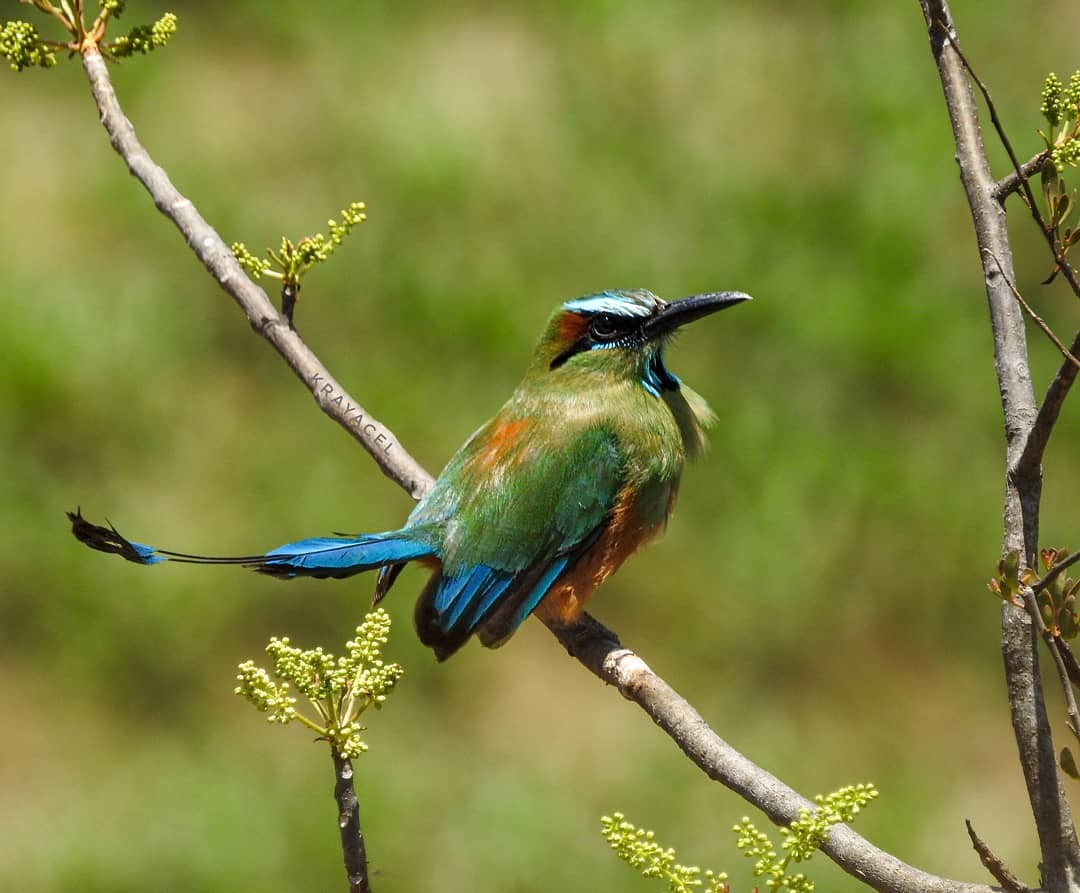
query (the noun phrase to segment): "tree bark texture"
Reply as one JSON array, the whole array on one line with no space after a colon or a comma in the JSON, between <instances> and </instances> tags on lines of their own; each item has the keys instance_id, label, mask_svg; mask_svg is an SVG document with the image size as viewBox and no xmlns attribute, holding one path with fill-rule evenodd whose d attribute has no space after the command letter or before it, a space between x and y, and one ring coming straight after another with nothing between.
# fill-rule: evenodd
<instances>
[{"instance_id":1,"label":"tree bark texture","mask_svg":"<svg viewBox=\"0 0 1080 893\"><path fill-rule=\"evenodd\" d=\"M1006 435L1003 553L1018 550L1028 566L1035 566L1042 480L1041 464L1023 462L1025 449L1038 415L1030 374L1023 316L1008 284L1015 278L1005 210L985 152L973 89L956 47L957 35L946 0L921 0L933 55L936 62L953 133L961 181L970 207L984 276L994 347L994 357ZM1044 886L1051 891L1080 891L1080 848L1058 770L1039 674L1037 633L1027 614L1007 602L1002 605L1002 648L1010 713L1022 769L1039 838Z\"/></svg>"}]
</instances>

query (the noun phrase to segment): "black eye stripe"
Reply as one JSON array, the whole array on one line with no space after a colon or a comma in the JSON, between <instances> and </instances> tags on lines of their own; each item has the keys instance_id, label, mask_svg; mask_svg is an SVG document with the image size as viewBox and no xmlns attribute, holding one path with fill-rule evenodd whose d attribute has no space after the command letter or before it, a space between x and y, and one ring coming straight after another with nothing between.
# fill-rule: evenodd
<instances>
[{"instance_id":1,"label":"black eye stripe","mask_svg":"<svg viewBox=\"0 0 1080 893\"><path fill-rule=\"evenodd\" d=\"M637 317L627 317L610 313L599 313L589 317L589 326L579 339L551 361L549 369L557 369L573 356L597 347L613 348L638 346L640 337L640 329L645 320Z\"/></svg>"},{"instance_id":2,"label":"black eye stripe","mask_svg":"<svg viewBox=\"0 0 1080 893\"><path fill-rule=\"evenodd\" d=\"M605 310L581 310L571 307L572 312L587 324L577 339L551 361L549 365L549 369L557 369L575 355L592 349L633 348L639 347L647 340L643 333L644 326L654 314L642 315Z\"/></svg>"}]
</instances>

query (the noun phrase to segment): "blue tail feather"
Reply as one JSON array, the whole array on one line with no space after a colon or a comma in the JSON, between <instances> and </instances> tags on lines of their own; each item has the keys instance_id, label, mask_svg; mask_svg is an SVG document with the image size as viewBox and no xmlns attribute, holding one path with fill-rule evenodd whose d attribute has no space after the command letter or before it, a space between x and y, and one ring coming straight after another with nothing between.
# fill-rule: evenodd
<instances>
[{"instance_id":1,"label":"blue tail feather","mask_svg":"<svg viewBox=\"0 0 1080 893\"><path fill-rule=\"evenodd\" d=\"M443 580L434 596L434 608L439 620L439 625L446 629L451 628L471 602L477 590L492 573L492 569L483 565L478 565L463 569Z\"/></svg>"},{"instance_id":2,"label":"blue tail feather","mask_svg":"<svg viewBox=\"0 0 1080 893\"><path fill-rule=\"evenodd\" d=\"M498 578L492 578L478 595L480 599L471 612L468 619L468 625L470 629L474 629L481 622L484 617L495 605L514 580L512 575L507 574Z\"/></svg>"},{"instance_id":3,"label":"blue tail feather","mask_svg":"<svg viewBox=\"0 0 1080 893\"><path fill-rule=\"evenodd\" d=\"M317 537L286 544L267 553L258 563L257 570L271 575L288 576L342 577L391 564L401 563L436 554L434 549L408 530L346 538L340 537Z\"/></svg>"},{"instance_id":4,"label":"blue tail feather","mask_svg":"<svg viewBox=\"0 0 1080 893\"><path fill-rule=\"evenodd\" d=\"M483 565L478 565L460 572L444 582L435 595L434 604L438 627L447 633L463 622L466 629L471 631L498 597L514 581L515 573L502 571Z\"/></svg>"},{"instance_id":5,"label":"blue tail feather","mask_svg":"<svg viewBox=\"0 0 1080 893\"><path fill-rule=\"evenodd\" d=\"M507 633L511 633L516 630L539 604L555 581L565 568L570 560L571 556L565 555L553 561L525 599L521 603L512 614L508 624Z\"/></svg>"},{"instance_id":6,"label":"blue tail feather","mask_svg":"<svg viewBox=\"0 0 1080 893\"><path fill-rule=\"evenodd\" d=\"M135 563L149 565L170 561L185 563L239 565L279 577L311 576L340 578L371 569L436 554L436 550L418 528L352 537L317 537L286 544L261 555L235 556L206 556L177 552L127 540L111 524L107 527L91 524L78 511L68 514L75 537L91 548L120 556Z\"/></svg>"},{"instance_id":7,"label":"blue tail feather","mask_svg":"<svg viewBox=\"0 0 1080 893\"><path fill-rule=\"evenodd\" d=\"M512 585L521 586L528 572L514 572L496 569L482 564L464 568L440 580L431 595L428 625L445 639L444 646L449 650L463 642L486 620ZM524 596L519 596L511 614L505 622L506 634L512 633L536 607L568 564L570 555L556 558L535 581Z\"/></svg>"}]
</instances>

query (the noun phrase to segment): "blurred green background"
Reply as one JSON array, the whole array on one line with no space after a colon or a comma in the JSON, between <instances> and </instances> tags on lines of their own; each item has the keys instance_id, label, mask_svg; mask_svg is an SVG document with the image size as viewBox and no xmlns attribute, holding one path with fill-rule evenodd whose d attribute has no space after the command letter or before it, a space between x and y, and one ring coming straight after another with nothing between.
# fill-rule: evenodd
<instances>
[{"instance_id":1,"label":"blurred green background","mask_svg":"<svg viewBox=\"0 0 1080 893\"><path fill-rule=\"evenodd\" d=\"M870 779L883 794L858 825L876 844L929 871L982 880L962 824L966 817L1028 883L1038 859L1000 678L997 602L985 589L999 550L1003 439L979 263L918 3L806 2L355 3L133 3L126 26L175 10L181 31L169 50L113 69L118 94L148 148L224 237L258 247L317 230L349 200L366 200L370 218L329 265L306 279L297 325L333 373L432 471L507 397L553 305L606 287L647 287L665 296L738 287L758 300L686 333L668 363L720 412L710 455L689 472L669 534L607 584L592 605L733 744L807 795ZM69 536L63 512L76 506L138 538L191 551L244 553L330 530L383 530L403 519L411 504L312 400L196 262L107 145L78 65L0 76L3 306L0 346L4 472L0 508L0 704L0 888L23 891L344 890L327 753L298 728L274 728L232 694L234 668L277 634L338 649L365 612L373 580L281 583L237 571L176 567L151 572L83 550ZM591 677L534 621L498 653L473 645L439 667L410 632L412 599L424 576L407 571L387 603L397 622L389 651L408 671L388 710L373 717L357 780L378 891L660 890L617 861L598 834L599 815L618 809L678 848L681 859L729 871L738 892L753 886L729 828L749 807L699 773L642 713ZM1023 158L1035 152L1042 76L1079 67L1080 6L1067 0L1028 5L989 0L954 4L965 50L991 87ZM1077 548L1080 413L1069 405L1046 461L1043 541ZM1019 204L1012 205L1021 288L1063 336L1077 329L1077 306L1060 285L1040 287L1049 259ZM1031 361L1040 395L1059 358L1035 332ZM862 889L821 858L811 866L822 890ZM0 18L31 18L28 7L2 0Z\"/></svg>"}]
</instances>

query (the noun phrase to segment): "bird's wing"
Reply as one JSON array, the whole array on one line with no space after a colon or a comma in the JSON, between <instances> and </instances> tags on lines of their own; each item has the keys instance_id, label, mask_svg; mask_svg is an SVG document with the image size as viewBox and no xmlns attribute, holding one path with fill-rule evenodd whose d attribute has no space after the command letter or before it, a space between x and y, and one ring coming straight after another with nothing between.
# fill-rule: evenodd
<instances>
[{"instance_id":1,"label":"bird's wing","mask_svg":"<svg viewBox=\"0 0 1080 893\"><path fill-rule=\"evenodd\" d=\"M476 434L451 461L409 523L438 523L442 528L442 574L430 583L417 604L416 620L421 639L443 657L453 652L483 623L497 613L507 637L534 609L563 570L597 540L622 489L625 463L615 434L601 427L552 433L552 427L529 420L496 418Z\"/></svg>"}]
</instances>

